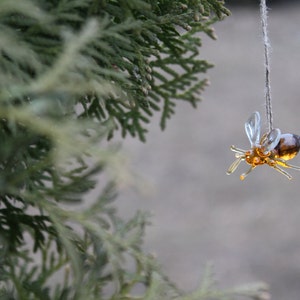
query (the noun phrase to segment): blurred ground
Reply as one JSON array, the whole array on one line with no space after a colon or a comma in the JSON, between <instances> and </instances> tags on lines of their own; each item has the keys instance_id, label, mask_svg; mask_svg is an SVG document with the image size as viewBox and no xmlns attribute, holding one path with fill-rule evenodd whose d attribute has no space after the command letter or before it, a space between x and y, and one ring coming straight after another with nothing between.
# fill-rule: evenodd
<instances>
[{"instance_id":1,"label":"blurred ground","mask_svg":"<svg viewBox=\"0 0 300 300\"><path fill-rule=\"evenodd\" d=\"M208 73L212 84L203 95L204 100L196 110L184 104L178 104L177 114L170 120L166 131L161 133L157 122L152 122L146 145L131 139L124 140L124 149L131 158L132 168L151 186L148 195L141 195L133 191L122 192L118 200L120 211L126 216L132 216L136 210L148 210L153 213L152 224L147 231L145 246L147 250L156 254L166 273L182 288L187 290L195 288L199 282L206 263L213 262L216 276L220 286L225 287L256 281L264 281L271 285L272 299L300 299L300 198L300 173L290 171L295 180L290 181L274 170L265 166L255 169L242 183L238 176L248 168L243 163L231 177L225 174L228 167L234 160L234 155L229 148L231 144L247 149L249 145L244 129L244 123L254 110L260 111L263 119L262 127L266 128L264 113L264 84L263 51L258 7L232 7L232 16L215 26L219 40L214 41L204 38L201 56L217 65ZM300 64L300 3L288 6L273 7L269 14L269 28L272 47L272 70L271 77L275 126L286 132L300 134L299 70ZM292 162L300 166L300 156Z\"/></svg>"}]
</instances>

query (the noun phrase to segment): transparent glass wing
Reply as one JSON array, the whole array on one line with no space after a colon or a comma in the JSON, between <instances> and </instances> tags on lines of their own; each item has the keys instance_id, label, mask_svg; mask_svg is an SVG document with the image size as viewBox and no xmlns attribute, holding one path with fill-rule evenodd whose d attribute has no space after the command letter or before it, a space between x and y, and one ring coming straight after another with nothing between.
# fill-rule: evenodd
<instances>
[{"instance_id":1,"label":"transparent glass wing","mask_svg":"<svg viewBox=\"0 0 300 300\"><path fill-rule=\"evenodd\" d=\"M247 122L245 124L245 130L248 138L252 147L256 145L259 145L260 139L260 116L259 112L253 112Z\"/></svg>"},{"instance_id":2,"label":"transparent glass wing","mask_svg":"<svg viewBox=\"0 0 300 300\"><path fill-rule=\"evenodd\" d=\"M263 137L261 141L261 146L264 153L268 152L274 149L278 144L280 140L281 134L281 133L280 129L276 128L274 129L272 129L269 133L264 136Z\"/></svg>"}]
</instances>

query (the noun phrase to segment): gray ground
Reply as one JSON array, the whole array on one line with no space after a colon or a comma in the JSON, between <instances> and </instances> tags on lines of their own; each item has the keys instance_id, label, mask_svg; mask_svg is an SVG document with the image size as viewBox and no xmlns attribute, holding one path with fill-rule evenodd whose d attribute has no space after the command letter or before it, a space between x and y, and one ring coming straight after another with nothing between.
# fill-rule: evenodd
<instances>
[{"instance_id":1,"label":"gray ground","mask_svg":"<svg viewBox=\"0 0 300 300\"><path fill-rule=\"evenodd\" d=\"M146 145L128 138L124 142L124 149L131 157L132 168L145 179L148 185L148 195L141 195L132 191L123 192L117 202L125 216L131 216L138 209L151 211L153 224L148 228L145 248L151 252L156 253L166 272L181 287L187 290L195 288L199 281L206 263L213 262L216 276L221 286L226 287L254 281L264 281L270 283L273 299L300 299L300 198L300 172L291 171L295 179L291 181L267 166L258 168L242 183L238 176L247 169L244 163L231 177L224 174L235 157L229 149L231 144L247 149L249 145L244 129L244 123L253 111L260 110L263 121L262 127L266 128L264 113L264 91L263 50L258 9L232 9L233 15L215 26L219 40L214 42L205 38L201 56L213 62L217 66L209 72L211 84L203 96L204 100L196 111L185 104L178 105L178 112L169 123L166 132L159 131L158 122L152 122ZM300 134L300 82L300 4L286 7L274 7L269 16L269 27L272 46L272 90L275 127L279 127L284 132ZM292 163L300 165L300 155Z\"/></svg>"}]
</instances>

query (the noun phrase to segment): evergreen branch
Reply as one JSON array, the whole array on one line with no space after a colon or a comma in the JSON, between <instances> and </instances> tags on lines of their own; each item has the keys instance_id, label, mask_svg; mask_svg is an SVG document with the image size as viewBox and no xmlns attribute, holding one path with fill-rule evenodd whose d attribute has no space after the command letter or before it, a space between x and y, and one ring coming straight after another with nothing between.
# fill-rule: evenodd
<instances>
[{"instance_id":1,"label":"evergreen branch","mask_svg":"<svg viewBox=\"0 0 300 300\"><path fill-rule=\"evenodd\" d=\"M177 1L169 0L96 0L55 0L35 2L27 0L4 1L0 3L0 253L0 297L14 299L58 299L62 300L103 299L107 300L134 299L176 299L180 300L217 298L222 299L232 295L244 295L256 298L258 286L220 291L212 285L208 279L193 293L186 294L178 289L163 273L153 257L143 252L142 245L146 227L149 222L148 214L139 212L129 221L121 220L112 204L116 195L115 183L108 184L89 207L84 201L88 192L96 188L95 175L105 171L102 186L112 177L116 183L127 183L130 177L124 166L124 160L114 149L101 147L99 143L107 134L110 138L118 128L124 137L129 134L145 141L147 124L156 111L162 111L161 126L165 128L167 119L173 114L178 100L183 100L195 106L199 100L199 94L208 82L204 79L200 80L199 75L205 73L212 65L198 58L201 41L197 33L202 32L215 39L211 24L228 13L222 1L214 0ZM65 276L61 282L51 284L51 278L61 273ZM135 289L139 284L145 288L138 295ZM40 263L36 258L38 254L42 258Z\"/></svg>"},{"instance_id":2,"label":"evergreen branch","mask_svg":"<svg viewBox=\"0 0 300 300\"><path fill-rule=\"evenodd\" d=\"M81 49L94 38L97 33L97 29L98 23L94 20L90 20L82 30L78 37L67 37L67 41L65 49L56 62L50 70L45 74L41 76L34 82L29 86L29 90L34 93L44 93L48 91L52 91L56 89L56 85L60 84L62 77L67 71L76 67L77 61L77 56ZM82 62L85 66L89 61L83 61L79 59L78 62Z\"/></svg>"},{"instance_id":3,"label":"evergreen branch","mask_svg":"<svg viewBox=\"0 0 300 300\"><path fill-rule=\"evenodd\" d=\"M36 5L33 1L29 0L14 0L13 2L9 0L1 0L0 5L0 17L5 16L11 14L20 14L34 19L40 22L46 22L50 21L49 16L49 15L44 12L40 7Z\"/></svg>"},{"instance_id":4,"label":"evergreen branch","mask_svg":"<svg viewBox=\"0 0 300 300\"><path fill-rule=\"evenodd\" d=\"M28 11L33 2L27 1L22 14L26 17L19 20L12 15L2 24L8 29L2 31L4 36L13 36L12 31L16 29L16 23L21 29L22 37L18 33L14 41L4 43L5 51L10 56L2 61L3 70L7 69L9 73L0 73L5 91L4 98L18 98L27 93L37 94L55 90L60 93L65 92L69 95L81 95L78 99L86 110L82 115L91 114L91 108L99 108L92 114L102 123L112 120L117 127L110 129L109 137L116 128L121 128L123 137L129 132L132 136L138 136L143 142L147 131L145 127L153 113L152 109L159 110L158 101L163 103L165 94L158 89L167 88L174 95L180 95L181 83L196 78L198 74L205 72L209 66L190 70L195 76L187 79L182 75L178 76L176 85L167 78L159 77L165 82L165 86L156 85L157 74L163 69L173 76L178 71L171 65L167 66L168 60L176 60L179 68L185 68L184 53L190 51L195 63L200 39L195 34L201 31L215 38L210 26L215 21L211 15L213 11L220 17L230 13L224 7L222 2L217 0L201 1L200 0L183 3L171 1L137 1L125 2L120 0L99 2L74 0L72 1L58 1L57 5L47 2L48 15L40 9L36 11L37 16L31 16ZM7 82L11 75L19 75L19 83L30 83L26 90L14 82ZM47 16L48 23L33 24L29 19L34 17L40 20L43 16ZM185 100L194 106L196 101L195 92L192 97L191 92L185 95ZM85 106L86 97L94 95L93 103L100 101L100 105ZM156 106L149 98L149 90L158 90L158 95L155 100ZM73 32L83 28L78 36L66 31L66 27L72 28ZM179 25L187 33L183 34L177 30ZM162 112L162 118L174 113L170 111L168 113ZM166 118L160 122L164 128L166 124ZM56 62L51 69L50 63L54 58ZM14 12L12 5L6 12ZM166 54L167 58L161 59L160 54ZM14 53L9 53L9 49L16 49ZM107 94L115 95L106 99ZM63 31L65 39L60 38ZM141 111L147 112L146 118ZM165 109L171 106L164 104ZM67 47L63 47L64 39ZM92 15L94 20L88 20ZM126 114L126 121L122 119ZM97 18L102 20L96 23ZM130 80L125 80L126 75Z\"/></svg>"}]
</instances>

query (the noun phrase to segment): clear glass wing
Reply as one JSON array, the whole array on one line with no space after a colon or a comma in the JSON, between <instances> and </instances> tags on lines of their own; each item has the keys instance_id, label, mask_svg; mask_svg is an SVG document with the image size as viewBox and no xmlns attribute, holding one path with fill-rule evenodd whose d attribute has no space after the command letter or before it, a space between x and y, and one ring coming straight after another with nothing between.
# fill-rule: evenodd
<instances>
[{"instance_id":1,"label":"clear glass wing","mask_svg":"<svg viewBox=\"0 0 300 300\"><path fill-rule=\"evenodd\" d=\"M260 139L260 116L259 112L255 111L257 112L252 113L250 117L246 123L245 124L245 129L246 133L251 145L251 147L258 145L259 145Z\"/></svg>"},{"instance_id":2,"label":"clear glass wing","mask_svg":"<svg viewBox=\"0 0 300 300\"><path fill-rule=\"evenodd\" d=\"M269 133L264 136L263 137L261 141L261 146L264 153L266 153L274 149L278 144L280 140L281 134L281 133L280 129L276 128L274 129L272 129Z\"/></svg>"}]
</instances>

